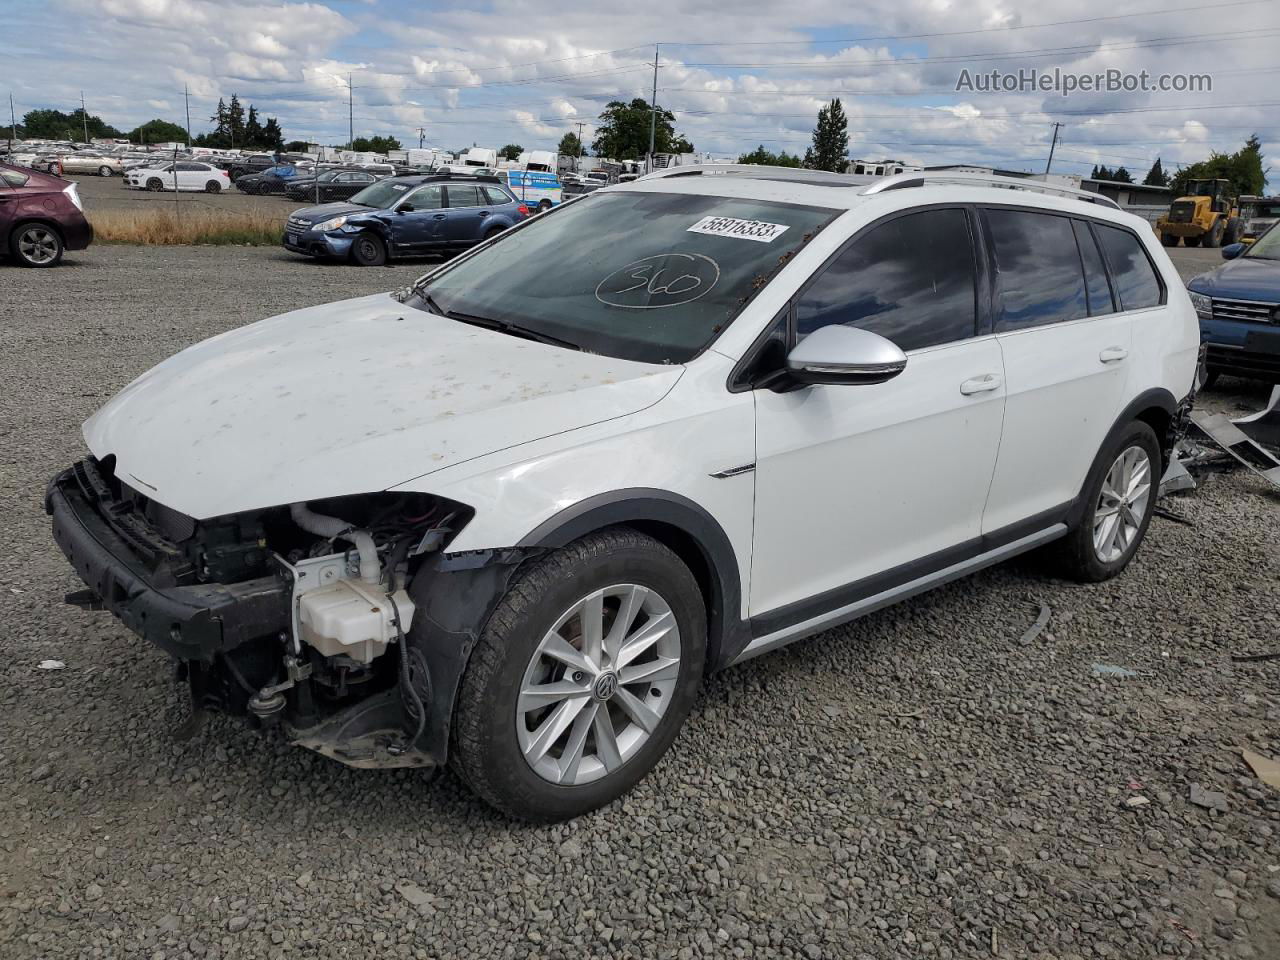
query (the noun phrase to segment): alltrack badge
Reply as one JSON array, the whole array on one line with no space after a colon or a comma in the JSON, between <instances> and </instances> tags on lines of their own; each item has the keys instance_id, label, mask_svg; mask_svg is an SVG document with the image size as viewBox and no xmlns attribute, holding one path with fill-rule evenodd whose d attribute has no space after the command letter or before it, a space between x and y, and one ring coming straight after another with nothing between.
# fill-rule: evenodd
<instances>
[{"instance_id":1,"label":"alltrack badge","mask_svg":"<svg viewBox=\"0 0 1280 960\"><path fill-rule=\"evenodd\" d=\"M604 304L629 309L654 309L674 306L695 301L712 290L720 278L720 269L715 260L700 254L666 253L639 259L608 275L596 286L595 297Z\"/></svg>"}]
</instances>

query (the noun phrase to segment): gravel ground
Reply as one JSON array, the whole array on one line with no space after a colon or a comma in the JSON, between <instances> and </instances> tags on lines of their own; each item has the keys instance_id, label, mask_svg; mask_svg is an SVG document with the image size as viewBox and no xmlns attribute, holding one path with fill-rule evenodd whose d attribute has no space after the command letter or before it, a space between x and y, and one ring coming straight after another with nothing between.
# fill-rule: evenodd
<instances>
[{"instance_id":1,"label":"gravel ground","mask_svg":"<svg viewBox=\"0 0 1280 960\"><path fill-rule=\"evenodd\" d=\"M1211 474L1197 494L1169 503L1191 526L1158 519L1131 570L1111 583L1086 588L1050 578L1034 560L1011 563L711 678L672 754L624 801L567 825L534 828L504 821L469 796L453 777L354 771L217 717L186 744L170 736L188 709L163 657L103 615L60 605L78 582L51 541L39 501L46 478L82 454L77 424L131 377L187 343L280 310L395 287L421 270L321 267L268 250L95 247L51 272L0 266L0 508L0 757L0 953L7 957L504 957L1103 958L1280 956L1280 792L1254 780L1238 754L1243 745L1280 759L1280 661L1235 663L1230 655L1280 650L1280 495L1248 473ZM1206 402L1225 411L1258 406L1263 390L1230 381ZM1192 785L1223 794L1216 810L1189 802ZM1046 631L1021 642L1043 603L1053 611ZM1133 669L1133 678L1094 675L1093 663ZM63 671L39 671L44 658L66 661Z\"/></svg>"}]
</instances>

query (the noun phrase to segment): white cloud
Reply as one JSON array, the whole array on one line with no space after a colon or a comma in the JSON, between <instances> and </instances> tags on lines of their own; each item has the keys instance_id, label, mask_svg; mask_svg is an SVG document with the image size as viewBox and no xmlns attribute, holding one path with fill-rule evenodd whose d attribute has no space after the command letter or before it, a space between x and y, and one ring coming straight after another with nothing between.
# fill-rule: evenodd
<instances>
[{"instance_id":1,"label":"white cloud","mask_svg":"<svg viewBox=\"0 0 1280 960\"><path fill-rule=\"evenodd\" d=\"M580 120L591 124L609 99L649 98L653 39L672 40L662 48L659 99L698 147L718 153L739 153L760 144L802 153L821 103L839 92L850 116L851 153L873 160L883 156L926 162L968 161L1042 169L1054 119L1066 123L1057 169L1085 173L1093 159L1135 167L1159 154L1167 164L1199 159L1210 149L1234 149L1255 128L1272 154L1280 148L1274 113L1260 107L1195 109L1206 105L1266 100L1277 74L1237 72L1274 66L1271 31L1280 26L1280 11L1271 3L1123 18L1110 0L1001 0L974 5L942 0L868 0L855 6L830 0L742 0L728 9L721 0L657 0L613 10L594 0L560 0L554 5L513 0L430 10L413 0L368 4L241 0L54 0L25 7L22 46L0 35L0 56L16 61L14 93L22 109L74 106L83 87L94 111L124 129L157 115L180 122L183 86L191 90L194 126L201 130L217 99L234 93L280 121L289 137L341 141L347 132L347 75L353 75L356 133L390 133L414 143L420 126L435 143L552 146ZM958 70L1015 70L1026 66L1217 73L1213 94L1116 93L1062 97L1041 93L954 95ZM73 40L59 40L66 21L93 26ZM1096 22L1033 28L1037 24L1091 17ZM1214 42L1203 35L1232 31L1248 35ZM1141 46L1160 38L1185 38L1193 43ZM735 41L731 46L681 46L691 41ZM1165 8L1191 7L1191 0L1165 0ZM1115 112L1171 106L1176 110Z\"/></svg>"}]
</instances>

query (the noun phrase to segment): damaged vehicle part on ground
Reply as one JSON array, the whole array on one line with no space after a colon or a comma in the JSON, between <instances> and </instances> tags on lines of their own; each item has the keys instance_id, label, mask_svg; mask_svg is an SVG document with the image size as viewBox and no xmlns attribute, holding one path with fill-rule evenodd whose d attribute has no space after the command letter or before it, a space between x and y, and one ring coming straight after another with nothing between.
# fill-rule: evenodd
<instances>
[{"instance_id":1,"label":"damaged vehicle part on ground","mask_svg":"<svg viewBox=\"0 0 1280 960\"><path fill-rule=\"evenodd\" d=\"M412 289L284 314L194 345L137 378L84 424L89 458L54 479L47 496L56 539L90 589L76 601L102 606L184 664L197 702L284 726L294 742L355 766L450 766L486 801L518 817L569 818L617 798L643 777L678 735L703 676L1039 546L1053 548L1064 574L1092 582L1120 574L1139 548L1193 390L1199 340L1194 310L1170 262L1143 223L1090 194L997 178L913 175L876 180L770 167L660 174L596 192L526 221L424 276Z\"/></svg>"}]
</instances>

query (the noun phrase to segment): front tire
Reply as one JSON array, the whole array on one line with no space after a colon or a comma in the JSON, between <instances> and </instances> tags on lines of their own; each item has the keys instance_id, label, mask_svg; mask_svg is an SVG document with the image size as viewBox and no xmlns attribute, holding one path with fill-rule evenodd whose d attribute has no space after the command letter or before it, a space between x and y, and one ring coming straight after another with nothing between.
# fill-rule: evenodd
<instances>
[{"instance_id":1,"label":"front tire","mask_svg":"<svg viewBox=\"0 0 1280 960\"><path fill-rule=\"evenodd\" d=\"M1103 448L1090 471L1083 494L1085 508L1081 520L1058 545L1059 564L1065 576L1082 582L1101 582L1120 574L1131 561L1144 537L1156 504L1163 460L1156 434L1146 422L1133 421Z\"/></svg>"},{"instance_id":2,"label":"front tire","mask_svg":"<svg viewBox=\"0 0 1280 960\"><path fill-rule=\"evenodd\" d=\"M9 244L11 253L23 266L38 268L53 267L61 261L64 250L63 241L56 229L44 223L33 223L20 226L11 236Z\"/></svg>"},{"instance_id":3,"label":"front tire","mask_svg":"<svg viewBox=\"0 0 1280 960\"><path fill-rule=\"evenodd\" d=\"M619 798L647 774L671 745L691 708L702 676L706 645L706 615L700 591L690 571L672 551L648 537L623 527L593 534L542 557L515 578L485 626L461 682L452 729L451 766L483 800L514 817L551 822L578 816Z\"/></svg>"},{"instance_id":4,"label":"front tire","mask_svg":"<svg viewBox=\"0 0 1280 960\"><path fill-rule=\"evenodd\" d=\"M358 235L353 242L351 249L351 260L359 266L384 266L388 257L386 247L379 237L371 233L366 232Z\"/></svg>"},{"instance_id":5,"label":"front tire","mask_svg":"<svg viewBox=\"0 0 1280 960\"><path fill-rule=\"evenodd\" d=\"M149 178L146 184L147 190L151 192L160 192L163 188L163 182L157 178Z\"/></svg>"},{"instance_id":6,"label":"front tire","mask_svg":"<svg viewBox=\"0 0 1280 960\"><path fill-rule=\"evenodd\" d=\"M1199 247L1201 246L1202 240L1206 235L1202 235L1198 236L1189 236L1184 238L1184 245L1191 248Z\"/></svg>"},{"instance_id":7,"label":"front tire","mask_svg":"<svg viewBox=\"0 0 1280 960\"><path fill-rule=\"evenodd\" d=\"M1162 244L1166 247L1177 247L1179 240L1177 236L1165 233L1160 234Z\"/></svg>"}]
</instances>

